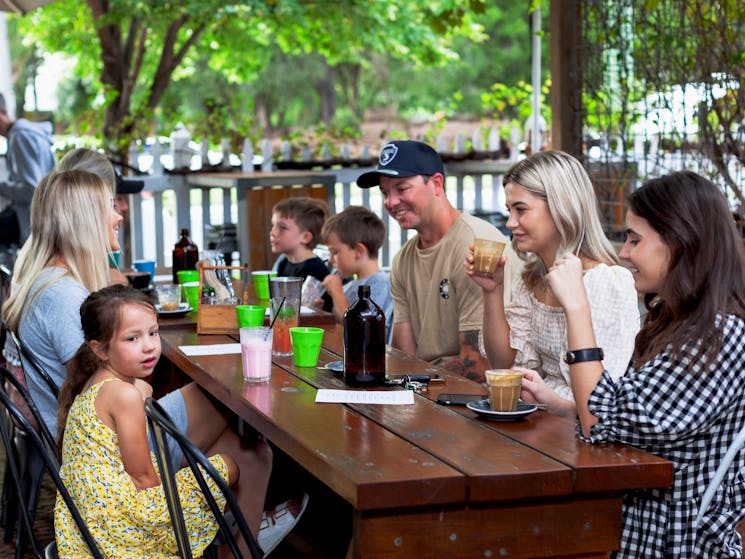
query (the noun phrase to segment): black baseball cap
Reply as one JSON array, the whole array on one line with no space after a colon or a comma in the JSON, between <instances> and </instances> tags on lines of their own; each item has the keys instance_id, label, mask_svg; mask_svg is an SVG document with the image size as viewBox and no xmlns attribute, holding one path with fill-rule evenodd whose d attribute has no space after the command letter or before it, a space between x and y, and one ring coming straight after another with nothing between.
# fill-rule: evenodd
<instances>
[{"instance_id":1,"label":"black baseball cap","mask_svg":"<svg viewBox=\"0 0 745 559\"><path fill-rule=\"evenodd\" d=\"M116 194L121 195L135 194L141 192L144 187L144 180L131 179L122 177L120 173L116 172L115 174L116 178Z\"/></svg>"},{"instance_id":2,"label":"black baseball cap","mask_svg":"<svg viewBox=\"0 0 745 559\"><path fill-rule=\"evenodd\" d=\"M377 169L360 175L357 179L357 185L362 188L367 188L379 185L381 175L396 177L404 177L420 175L432 175L439 173L445 175L442 161L439 155L432 147L422 142L410 140L391 141L381 149Z\"/></svg>"}]
</instances>

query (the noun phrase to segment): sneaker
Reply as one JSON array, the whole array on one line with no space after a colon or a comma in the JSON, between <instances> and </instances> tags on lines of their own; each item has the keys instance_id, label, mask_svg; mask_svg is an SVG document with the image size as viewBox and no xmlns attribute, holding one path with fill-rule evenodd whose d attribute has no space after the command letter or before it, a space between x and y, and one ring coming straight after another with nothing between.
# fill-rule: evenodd
<instances>
[{"instance_id":1,"label":"sneaker","mask_svg":"<svg viewBox=\"0 0 745 559\"><path fill-rule=\"evenodd\" d=\"M285 502L279 505L272 511L265 511L262 516L262 519L257 541L265 556L267 556L287 535L295 526L305 511L309 498L306 492L301 499L293 499Z\"/></svg>"}]
</instances>

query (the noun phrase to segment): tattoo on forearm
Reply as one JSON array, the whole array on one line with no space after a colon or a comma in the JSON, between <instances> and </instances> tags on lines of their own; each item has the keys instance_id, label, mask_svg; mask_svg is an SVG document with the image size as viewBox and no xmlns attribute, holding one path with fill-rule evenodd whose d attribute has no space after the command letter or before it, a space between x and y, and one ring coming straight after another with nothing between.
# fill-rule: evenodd
<instances>
[{"instance_id":1,"label":"tattoo on forearm","mask_svg":"<svg viewBox=\"0 0 745 559\"><path fill-rule=\"evenodd\" d=\"M462 342L461 355L447 360L443 365L447 370L458 374L476 382L485 382L485 377L484 372L488 367L488 362L481 356L478 343L479 331L469 331L462 333Z\"/></svg>"}]
</instances>

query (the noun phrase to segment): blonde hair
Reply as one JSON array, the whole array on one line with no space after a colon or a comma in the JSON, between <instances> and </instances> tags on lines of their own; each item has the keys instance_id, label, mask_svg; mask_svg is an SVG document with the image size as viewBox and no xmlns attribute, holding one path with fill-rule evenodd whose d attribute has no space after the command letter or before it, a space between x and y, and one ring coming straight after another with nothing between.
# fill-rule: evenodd
<instances>
[{"instance_id":1,"label":"blonde hair","mask_svg":"<svg viewBox=\"0 0 745 559\"><path fill-rule=\"evenodd\" d=\"M54 171L42 179L34 192L31 209L31 234L26 242L16 263L14 278L15 284L11 295L3 306L2 316L11 331L17 332L24 311L34 299L50 285L64 277L71 277L92 293L106 286L109 281L107 254L110 250L107 226L108 207L112 204L112 190L98 175L80 170ZM67 267L67 272L40 285L35 281L44 269L54 264L59 258Z\"/></svg>"},{"instance_id":2,"label":"blonde hair","mask_svg":"<svg viewBox=\"0 0 745 559\"><path fill-rule=\"evenodd\" d=\"M116 187L116 177L114 169L108 158L104 155L90 148L76 148L65 154L58 164L56 170L62 171L67 170L83 170L100 176L111 189L113 194Z\"/></svg>"},{"instance_id":3,"label":"blonde hair","mask_svg":"<svg viewBox=\"0 0 745 559\"><path fill-rule=\"evenodd\" d=\"M560 238L557 258L567 253L581 255L595 261L607 264L618 264L619 259L602 228L596 194L587 173L577 159L562 151L540 151L515 164L504 176L503 184L514 183L546 201ZM520 253L513 239L512 246L526 263L522 275L525 285L532 289L543 279L547 272L545 265L537 255Z\"/></svg>"}]
</instances>

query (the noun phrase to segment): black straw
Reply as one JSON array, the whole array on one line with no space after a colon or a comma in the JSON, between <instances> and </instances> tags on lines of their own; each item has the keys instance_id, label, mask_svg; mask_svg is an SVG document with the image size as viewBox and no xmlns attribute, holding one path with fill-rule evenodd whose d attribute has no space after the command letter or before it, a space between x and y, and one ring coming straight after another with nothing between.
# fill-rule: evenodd
<instances>
[{"instance_id":1,"label":"black straw","mask_svg":"<svg viewBox=\"0 0 745 559\"><path fill-rule=\"evenodd\" d=\"M270 323L269 327L270 331L272 329L274 324L278 317L284 303L287 297L283 297L281 301L274 314L274 316ZM265 340L268 336L268 332L265 338Z\"/></svg>"}]
</instances>

